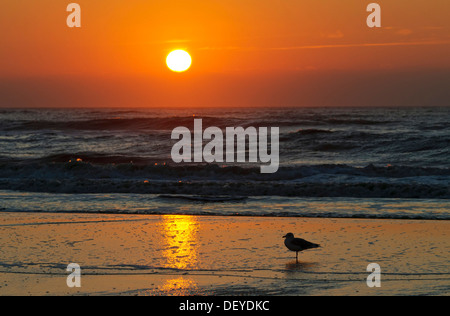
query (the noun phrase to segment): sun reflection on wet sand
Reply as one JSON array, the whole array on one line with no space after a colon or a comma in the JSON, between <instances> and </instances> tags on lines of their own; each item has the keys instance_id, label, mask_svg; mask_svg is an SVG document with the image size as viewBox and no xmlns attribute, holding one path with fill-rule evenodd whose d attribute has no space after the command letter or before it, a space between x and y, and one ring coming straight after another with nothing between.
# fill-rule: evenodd
<instances>
[{"instance_id":1,"label":"sun reflection on wet sand","mask_svg":"<svg viewBox=\"0 0 450 316\"><path fill-rule=\"evenodd\" d=\"M191 216L169 215L163 217L162 225L165 247L163 251L163 255L166 260L166 267L178 269L194 268L197 266L198 258L198 237L199 223L196 217Z\"/></svg>"},{"instance_id":2,"label":"sun reflection on wet sand","mask_svg":"<svg viewBox=\"0 0 450 316\"><path fill-rule=\"evenodd\" d=\"M196 294L199 291L196 282L190 279L186 279L182 277L180 277L173 279L169 279L160 287L160 291L166 295L183 296Z\"/></svg>"},{"instance_id":3,"label":"sun reflection on wet sand","mask_svg":"<svg viewBox=\"0 0 450 316\"><path fill-rule=\"evenodd\" d=\"M200 224L195 216L169 215L163 217L161 224L164 245L163 252L163 256L166 260L165 265L167 268L182 269L196 268L198 264L198 233ZM193 280L180 277L172 279L167 279L159 290L169 295L188 295L197 291L197 284Z\"/></svg>"},{"instance_id":4,"label":"sun reflection on wet sand","mask_svg":"<svg viewBox=\"0 0 450 316\"><path fill-rule=\"evenodd\" d=\"M156 281L157 284L151 284L151 287L147 289L137 291L138 296L153 296L157 295L170 296L182 296L201 295L205 295L194 280L188 277L179 276L163 280L160 282Z\"/></svg>"}]
</instances>

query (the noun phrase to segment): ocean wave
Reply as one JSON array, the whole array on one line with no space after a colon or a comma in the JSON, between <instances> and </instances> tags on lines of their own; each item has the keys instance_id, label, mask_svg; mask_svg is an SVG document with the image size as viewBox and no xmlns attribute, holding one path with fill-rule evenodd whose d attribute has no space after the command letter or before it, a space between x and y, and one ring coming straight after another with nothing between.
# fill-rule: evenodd
<instances>
[{"instance_id":1,"label":"ocean wave","mask_svg":"<svg viewBox=\"0 0 450 316\"><path fill-rule=\"evenodd\" d=\"M323 143L316 145L315 145L311 148L316 151L327 152L332 152L345 151L357 148L359 148L358 144L354 143L341 141L342 142L327 143Z\"/></svg>"},{"instance_id":2,"label":"ocean wave","mask_svg":"<svg viewBox=\"0 0 450 316\"><path fill-rule=\"evenodd\" d=\"M389 108L281 109L191 109L98 109L36 109L0 111L0 181L3 189L32 190L42 192L129 192L167 194L218 195L253 195L318 196L322 195L337 196L431 197L447 198L450 180L449 161L450 140L446 129L449 113L448 108L418 109ZM254 126L280 126L280 169L275 174L260 174L260 164L173 164L170 155L174 142L170 137L172 128L183 126L193 130L194 118L203 118L203 127ZM195 187L201 186L204 192Z\"/></svg>"},{"instance_id":3,"label":"ocean wave","mask_svg":"<svg viewBox=\"0 0 450 316\"><path fill-rule=\"evenodd\" d=\"M228 216L333 218L363 218L388 219L450 220L450 215L447 200L429 199L413 199L366 198L300 197L253 196L235 198L221 195L206 197L193 195L113 194L88 194L40 193L0 191L4 206L0 212L38 213L123 214L157 215ZM40 225L43 223L27 223L2 224L1 226ZM122 217L121 221L135 221L141 219ZM48 222L45 224L64 224L64 222ZM95 219L88 223L96 223Z\"/></svg>"},{"instance_id":4,"label":"ocean wave","mask_svg":"<svg viewBox=\"0 0 450 316\"><path fill-rule=\"evenodd\" d=\"M369 165L363 168L358 168L345 165L329 165L282 167L274 174L261 174L259 167L221 166L217 165L186 165L108 164L104 165L74 161L69 163L0 163L0 189L40 192L81 193L141 193L164 194L185 194L203 196L234 196L275 195L280 196L383 197L422 198L450 198L450 170L443 168L422 168L402 166L394 166L384 167Z\"/></svg>"},{"instance_id":5,"label":"ocean wave","mask_svg":"<svg viewBox=\"0 0 450 316\"><path fill-rule=\"evenodd\" d=\"M110 164L113 168L117 164L121 164L125 165L129 164L134 165L144 165L142 164L154 165L155 163L163 161L163 159L158 160L153 158L152 159L141 156L122 154L115 154L115 155L92 152L87 152L79 154L63 153L50 155L40 158L33 159L31 165L37 164L44 167L47 164L51 164L54 168L56 164L61 163L60 167L68 169L80 167L82 164L84 168L101 169L102 164L107 169L106 165ZM26 167L27 163L21 165ZM0 163L2 160L0 156ZM78 165L74 164L78 162Z\"/></svg>"},{"instance_id":6,"label":"ocean wave","mask_svg":"<svg viewBox=\"0 0 450 316\"><path fill-rule=\"evenodd\" d=\"M283 141L302 140L304 136L308 136L312 137L331 134L336 132L330 130L320 129L316 129L310 128L312 129L300 129L294 132L289 132L280 136L280 141L283 142Z\"/></svg>"},{"instance_id":7,"label":"ocean wave","mask_svg":"<svg viewBox=\"0 0 450 316\"><path fill-rule=\"evenodd\" d=\"M238 195L261 196L310 197L355 197L378 198L423 198L450 199L450 189L441 185L429 184L383 183L362 182L356 183L335 182L323 183L312 182L298 183L279 183L267 182L257 183L253 182L209 181L200 182L196 181L152 181L146 180L142 181L130 180L96 180L88 179L66 180L47 180L43 179L17 180L6 180L0 179L0 189L33 192L66 193L120 193L153 194L212 195L227 195L234 196Z\"/></svg>"},{"instance_id":8,"label":"ocean wave","mask_svg":"<svg viewBox=\"0 0 450 316\"><path fill-rule=\"evenodd\" d=\"M341 125L381 125L398 123L398 121L392 120L375 120L352 118L343 119L337 118L328 118L322 121L328 124Z\"/></svg>"},{"instance_id":9,"label":"ocean wave","mask_svg":"<svg viewBox=\"0 0 450 316\"><path fill-rule=\"evenodd\" d=\"M330 134L335 132L331 130L315 129L301 129L293 133L289 133L292 135L292 134L301 135L308 135L325 134Z\"/></svg>"},{"instance_id":10,"label":"ocean wave","mask_svg":"<svg viewBox=\"0 0 450 316\"><path fill-rule=\"evenodd\" d=\"M184 178L191 179L272 181L295 180L316 175L343 175L376 178L400 178L442 176L450 176L450 168L403 166L378 166L371 164L364 167L358 167L342 164L302 165L281 166L277 172L272 174L261 174L259 165L223 165L202 163L178 164L145 159L138 156L119 155L113 156L99 154L85 155L80 158L75 154L58 154L36 159L24 160L4 158L0 160L0 178L42 178L46 179L85 178L97 179L110 178L141 178L146 177L150 179L173 179Z\"/></svg>"},{"instance_id":11,"label":"ocean wave","mask_svg":"<svg viewBox=\"0 0 450 316\"><path fill-rule=\"evenodd\" d=\"M158 210L152 209L130 210L116 210L112 209L99 211L94 209L88 210L55 211L43 210L38 211L30 209L10 209L6 210L0 209L0 212L29 213L60 213L83 214L116 214L123 215L127 214L134 215L177 215L200 216L215 216L219 217L228 216L240 216L263 217L316 218L340 218L363 219L384 219L407 220L450 220L450 215L446 214L428 214L424 213L418 214L405 213L407 214L385 213L375 214L362 212L358 213L328 212L270 212L262 213L257 211L233 212L227 212L222 210L212 211L182 210L178 209L174 210L164 209Z\"/></svg>"},{"instance_id":12,"label":"ocean wave","mask_svg":"<svg viewBox=\"0 0 450 316\"><path fill-rule=\"evenodd\" d=\"M88 130L86 131L98 130L171 130L179 126L185 126L189 128L193 128L194 118L202 118L204 126L216 126L222 128L233 126L250 127L248 126L263 127L277 126L280 127L320 125L373 125L392 124L397 122L391 121L350 118L335 118L323 117L319 115L301 118L297 117L289 118L284 117L260 118L253 119L245 117L195 116L139 117L139 111L110 111L107 118L102 118L88 119L80 117L73 120L62 120L58 118L51 120L43 118L39 119L16 120L10 119L3 119L0 130L9 131L70 130ZM312 128L311 129L299 130L299 134L321 133L326 131ZM100 115L101 113L91 112L90 116ZM131 113L132 117L128 117Z\"/></svg>"},{"instance_id":13,"label":"ocean wave","mask_svg":"<svg viewBox=\"0 0 450 316\"><path fill-rule=\"evenodd\" d=\"M198 195L178 195L162 194L157 197L164 199L176 199L193 201L206 202L231 202L242 201L248 199L248 197L246 196L218 196L210 195L212 196Z\"/></svg>"},{"instance_id":14,"label":"ocean wave","mask_svg":"<svg viewBox=\"0 0 450 316\"><path fill-rule=\"evenodd\" d=\"M127 130L131 131L138 130L172 130L179 126L184 126L193 129L194 121L194 117L184 117L175 116L171 117L164 117L124 118L118 117L99 119L64 121L37 120L33 121L3 121L1 130L8 131L22 131L45 130L85 130L89 131L98 130ZM234 124L245 123L238 119L215 117L207 116L202 118L204 126L216 126L220 127L235 126L241 126ZM244 126L249 124L241 124Z\"/></svg>"}]
</instances>

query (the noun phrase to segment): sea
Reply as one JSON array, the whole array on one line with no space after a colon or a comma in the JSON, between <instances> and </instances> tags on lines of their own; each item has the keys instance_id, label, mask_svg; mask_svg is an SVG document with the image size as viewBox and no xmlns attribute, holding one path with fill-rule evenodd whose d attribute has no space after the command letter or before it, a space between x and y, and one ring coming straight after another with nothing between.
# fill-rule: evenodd
<instances>
[{"instance_id":1,"label":"sea","mask_svg":"<svg viewBox=\"0 0 450 316\"><path fill-rule=\"evenodd\" d=\"M92 108L0 109L0 212L59 212L141 214L178 214L232 216L265 216L450 220L450 107L308 108L231 108ZM202 118L203 128L215 126L224 130L228 127L279 127L279 170L270 174L260 173L260 163L193 163L175 163L170 154L176 141L170 137L174 128L182 126L194 130L194 119Z\"/></svg>"}]
</instances>

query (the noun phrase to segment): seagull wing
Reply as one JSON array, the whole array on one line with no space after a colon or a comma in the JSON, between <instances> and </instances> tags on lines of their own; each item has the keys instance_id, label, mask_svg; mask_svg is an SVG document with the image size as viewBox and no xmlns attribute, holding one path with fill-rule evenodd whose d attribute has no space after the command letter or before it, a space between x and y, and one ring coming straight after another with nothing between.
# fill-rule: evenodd
<instances>
[{"instance_id":1,"label":"seagull wing","mask_svg":"<svg viewBox=\"0 0 450 316\"><path fill-rule=\"evenodd\" d=\"M292 241L293 244L298 246L302 248L303 249L307 249L316 248L320 247L320 245L313 243L310 242L300 238L294 238Z\"/></svg>"}]
</instances>

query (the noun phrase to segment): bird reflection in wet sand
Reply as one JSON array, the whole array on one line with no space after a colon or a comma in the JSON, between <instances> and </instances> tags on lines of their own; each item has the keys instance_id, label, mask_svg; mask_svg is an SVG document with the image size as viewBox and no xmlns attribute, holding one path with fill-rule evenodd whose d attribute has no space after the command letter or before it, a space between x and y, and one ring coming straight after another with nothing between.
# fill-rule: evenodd
<instances>
[{"instance_id":1,"label":"bird reflection in wet sand","mask_svg":"<svg viewBox=\"0 0 450 316\"><path fill-rule=\"evenodd\" d=\"M285 267L285 271L289 273L299 272L306 271L314 269L317 265L317 263L313 262L297 262L294 261L286 263Z\"/></svg>"},{"instance_id":2,"label":"bird reflection in wet sand","mask_svg":"<svg viewBox=\"0 0 450 316\"><path fill-rule=\"evenodd\" d=\"M298 265L298 252L309 249L317 248L321 246L318 244L313 243L300 238L294 238L294 236L291 232L282 237L285 238L285 242L284 240L285 245L289 250L297 252L296 253L296 262Z\"/></svg>"}]
</instances>

